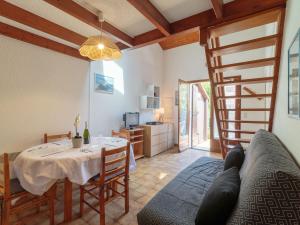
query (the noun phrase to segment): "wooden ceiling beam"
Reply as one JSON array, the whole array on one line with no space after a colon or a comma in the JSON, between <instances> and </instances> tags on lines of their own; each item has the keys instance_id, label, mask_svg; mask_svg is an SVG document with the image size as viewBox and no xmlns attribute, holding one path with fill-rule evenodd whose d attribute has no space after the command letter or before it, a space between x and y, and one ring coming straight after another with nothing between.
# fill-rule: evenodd
<instances>
[{"instance_id":1,"label":"wooden ceiling beam","mask_svg":"<svg viewBox=\"0 0 300 225\"><path fill-rule=\"evenodd\" d=\"M211 3L215 14L217 19L222 19L223 15L223 0L210 0Z\"/></svg>"},{"instance_id":2,"label":"wooden ceiling beam","mask_svg":"<svg viewBox=\"0 0 300 225\"><path fill-rule=\"evenodd\" d=\"M171 34L171 30L169 22L167 20L152 3L148 0L126 0L132 5L144 16L163 34L166 36L168 36Z\"/></svg>"},{"instance_id":3,"label":"wooden ceiling beam","mask_svg":"<svg viewBox=\"0 0 300 225\"><path fill-rule=\"evenodd\" d=\"M34 14L14 5L2 0L0 2L0 15L7 18L28 26L46 33L57 37L77 45L81 45L86 39L86 37L72 31L54 23Z\"/></svg>"},{"instance_id":4,"label":"wooden ceiling beam","mask_svg":"<svg viewBox=\"0 0 300 225\"><path fill-rule=\"evenodd\" d=\"M218 25L227 22L245 17L268 10L277 8L281 8L286 6L286 0L263 0L265 1L257 0L237 0L230 2L223 5L223 16L222 20L217 19L213 10L213 9L208 10L197 14L169 24L173 35L183 32L193 32L195 28L199 28L199 27L203 30L209 27ZM157 29L144 33L134 37L134 47L136 48L159 42L168 39ZM245 10L239 10L243 8Z\"/></svg>"},{"instance_id":5,"label":"wooden ceiling beam","mask_svg":"<svg viewBox=\"0 0 300 225\"><path fill-rule=\"evenodd\" d=\"M116 44L122 49L124 49L128 46L132 48L137 48L167 40L167 39L195 32L200 27L202 31L209 27L225 23L242 18L267 10L283 7L286 5L286 0L237 0L223 5L223 16L222 20L216 18L215 14L213 9L208 10L169 24L170 36L166 36L158 29L153 30L139 35L133 38L124 33L106 22L103 24L103 28L106 32L111 34L121 42ZM15 21L26 25L78 45L81 45L86 39L86 37L72 31L56 24L41 17L33 14L5 1L0 0L0 15ZM96 15L92 13L78 4L70 0L43 0L95 28L100 29L100 23ZM242 8L248 10L239 10Z\"/></svg>"},{"instance_id":6,"label":"wooden ceiling beam","mask_svg":"<svg viewBox=\"0 0 300 225\"><path fill-rule=\"evenodd\" d=\"M199 42L200 34L199 30L197 31L180 35L174 35L167 39L159 43L162 49L165 50L166 50L180 46L181 46L193 43Z\"/></svg>"},{"instance_id":7,"label":"wooden ceiling beam","mask_svg":"<svg viewBox=\"0 0 300 225\"><path fill-rule=\"evenodd\" d=\"M79 54L78 49L73 48L69 46L59 43L43 37L37 35L23 30L6 24L1 22L0 23L0 34L25 42L41 47L48 49L67 55L78 58L83 60L90 61L88 58L83 57Z\"/></svg>"},{"instance_id":8,"label":"wooden ceiling beam","mask_svg":"<svg viewBox=\"0 0 300 225\"><path fill-rule=\"evenodd\" d=\"M91 26L99 30L101 30L101 24L98 19L98 16L94 14L80 5L76 3L71 0L43 0L46 2L70 15ZM128 46L131 47L133 46L133 38L126 34L107 22L103 22L103 26L102 27L104 31L111 35L119 41Z\"/></svg>"}]
</instances>

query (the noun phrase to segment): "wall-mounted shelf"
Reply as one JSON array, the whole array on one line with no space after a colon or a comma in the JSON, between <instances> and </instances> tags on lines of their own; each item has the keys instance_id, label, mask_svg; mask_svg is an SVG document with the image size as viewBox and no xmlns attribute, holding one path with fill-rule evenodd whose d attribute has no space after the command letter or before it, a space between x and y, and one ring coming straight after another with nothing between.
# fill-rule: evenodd
<instances>
[{"instance_id":1,"label":"wall-mounted shelf","mask_svg":"<svg viewBox=\"0 0 300 225\"><path fill-rule=\"evenodd\" d=\"M158 97L145 96L141 96L140 99L140 103L141 109L159 109L160 107L160 98Z\"/></svg>"}]
</instances>

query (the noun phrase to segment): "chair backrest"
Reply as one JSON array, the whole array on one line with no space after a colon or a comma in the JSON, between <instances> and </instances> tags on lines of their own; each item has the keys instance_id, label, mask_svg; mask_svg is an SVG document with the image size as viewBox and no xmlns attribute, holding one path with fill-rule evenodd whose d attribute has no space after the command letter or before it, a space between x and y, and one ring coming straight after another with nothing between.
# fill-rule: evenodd
<instances>
[{"instance_id":1,"label":"chair backrest","mask_svg":"<svg viewBox=\"0 0 300 225\"><path fill-rule=\"evenodd\" d=\"M120 131L120 132L112 130L112 137L117 137L124 138L128 140L130 140L130 136L128 132Z\"/></svg>"},{"instance_id":2,"label":"chair backrest","mask_svg":"<svg viewBox=\"0 0 300 225\"><path fill-rule=\"evenodd\" d=\"M10 177L9 154L5 153L0 156L0 166L1 164L0 173L0 178L1 176L0 183L0 193L3 195L4 199L10 197Z\"/></svg>"},{"instance_id":3,"label":"chair backrest","mask_svg":"<svg viewBox=\"0 0 300 225\"><path fill-rule=\"evenodd\" d=\"M128 141L126 146L111 150L107 150L104 148L102 148L101 162L101 166L100 181L99 179L100 184L102 184L106 181L104 180L122 175L128 176L129 172L130 147L130 143Z\"/></svg>"},{"instance_id":4,"label":"chair backrest","mask_svg":"<svg viewBox=\"0 0 300 225\"><path fill-rule=\"evenodd\" d=\"M46 132L44 135L44 143L47 143L52 141L66 139L70 139L72 138L72 134L70 130L68 133L64 134L48 135Z\"/></svg>"}]
</instances>

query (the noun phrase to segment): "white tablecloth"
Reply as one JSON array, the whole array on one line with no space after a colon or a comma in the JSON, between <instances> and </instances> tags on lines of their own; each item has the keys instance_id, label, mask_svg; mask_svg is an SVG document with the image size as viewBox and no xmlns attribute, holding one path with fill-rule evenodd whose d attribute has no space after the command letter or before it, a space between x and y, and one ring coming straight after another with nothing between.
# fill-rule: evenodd
<instances>
[{"instance_id":1,"label":"white tablecloth","mask_svg":"<svg viewBox=\"0 0 300 225\"><path fill-rule=\"evenodd\" d=\"M79 149L72 148L72 144L69 140L39 145L23 151L19 155L14 162L14 171L23 188L33 194L38 195L42 195L59 179L68 178L73 183L83 185L92 177L98 174L100 170L101 160L101 148L105 147L106 149L110 150L127 145L127 140L119 138L107 137L98 137L96 138L91 138L91 144L85 145ZM131 146L130 157L130 171L134 170L136 167L133 150Z\"/></svg>"}]
</instances>

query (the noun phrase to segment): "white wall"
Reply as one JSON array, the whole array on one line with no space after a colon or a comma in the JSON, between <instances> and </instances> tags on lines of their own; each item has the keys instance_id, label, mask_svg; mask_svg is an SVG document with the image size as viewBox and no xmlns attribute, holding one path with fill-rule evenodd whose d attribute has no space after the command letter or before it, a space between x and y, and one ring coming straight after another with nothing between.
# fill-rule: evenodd
<instances>
[{"instance_id":1,"label":"white wall","mask_svg":"<svg viewBox=\"0 0 300 225\"><path fill-rule=\"evenodd\" d=\"M164 51L164 67L163 90L163 97L172 97L174 100L175 90L178 90L178 79L186 80L187 81L208 79L208 74L205 53L205 49L196 43ZM265 36L266 28L264 27L260 27L258 28L250 29L245 31L223 36L220 40L222 45L227 45L247 40ZM222 57L223 64L237 63L243 61L253 60L265 57L265 48L257 50L234 54L229 55ZM224 76L233 76L240 75L244 78L260 77L265 76L265 72L264 68L258 68L256 69L251 69L239 71L228 72L224 73ZM265 107L265 100L259 101L256 99L248 99L246 100L242 100L242 107L251 107L255 104L255 107ZM265 113L256 113L248 114L244 112L242 115L242 119L249 120L256 119L265 120ZM178 143L178 125L178 106L173 106L173 119L175 127L175 142ZM265 93L265 84L257 84L255 85L247 85L254 91L261 94ZM258 129L257 124L255 128L251 125L243 125L244 129L254 130ZM265 126L263 125L258 128L265 128ZM244 92L241 94L249 94Z\"/></svg>"},{"instance_id":2,"label":"white wall","mask_svg":"<svg viewBox=\"0 0 300 225\"><path fill-rule=\"evenodd\" d=\"M83 121L88 119L88 97L89 82L88 78L89 70L89 62L71 57L6 37L0 35L0 139L0 152L13 152L22 150L30 146L41 143L44 132L53 133L59 133L71 130L73 133L73 122L77 113L80 113Z\"/></svg>"},{"instance_id":3,"label":"white wall","mask_svg":"<svg viewBox=\"0 0 300 225\"><path fill-rule=\"evenodd\" d=\"M147 93L146 89L149 84L155 84L161 87L163 72L163 52L159 46L160 45L152 45L147 47L135 50L125 51L121 60L112 62L95 62L91 63L90 80L91 84L90 101L91 108L90 113L91 134L96 135L110 135L112 129L118 130L123 125L122 118L123 113L128 112L135 112L139 111L141 112L140 122L142 123L154 120L152 110L147 111L140 111L140 97L142 95L146 95ZM94 91L94 73L99 73L114 78L115 86L114 94L107 94L99 93Z\"/></svg>"},{"instance_id":4,"label":"white wall","mask_svg":"<svg viewBox=\"0 0 300 225\"><path fill-rule=\"evenodd\" d=\"M164 51L164 71L162 91L162 96L165 98L173 98L173 118L175 130L175 143L178 143L178 108L174 102L175 94L175 90L178 90L178 79L180 79L188 81L193 80L208 79L208 73L206 64L205 51L198 43L187 45L172 49Z\"/></svg>"},{"instance_id":5,"label":"white wall","mask_svg":"<svg viewBox=\"0 0 300 225\"><path fill-rule=\"evenodd\" d=\"M286 13L282 52L280 72L279 79L278 87L278 91L275 114L274 123L274 133L280 138L290 151L300 164L299 138L300 126L300 120L289 118L287 110L288 110L288 49L300 26L300 16L299 12L300 6L300 0L289 0L287 3L287 9Z\"/></svg>"},{"instance_id":6,"label":"white wall","mask_svg":"<svg viewBox=\"0 0 300 225\"><path fill-rule=\"evenodd\" d=\"M163 73L163 52L158 45L154 45L139 49L125 52L121 60L114 62L95 62L91 63L61 54L0 35L0 60L1 64L0 87L0 122L1 126L0 137L0 152L11 152L20 151L33 145L40 144L44 133L59 133L73 131L73 121L78 112L81 116L81 133L85 121L89 121L91 125L90 129L93 135L110 135L112 129L119 129L122 124L122 114L127 111L140 111L139 96L147 94L146 89L149 84L155 84L161 86ZM113 95L94 92L94 72L97 72L115 78L115 90ZM141 123L154 120L154 112L150 110L141 112Z\"/></svg>"}]
</instances>

